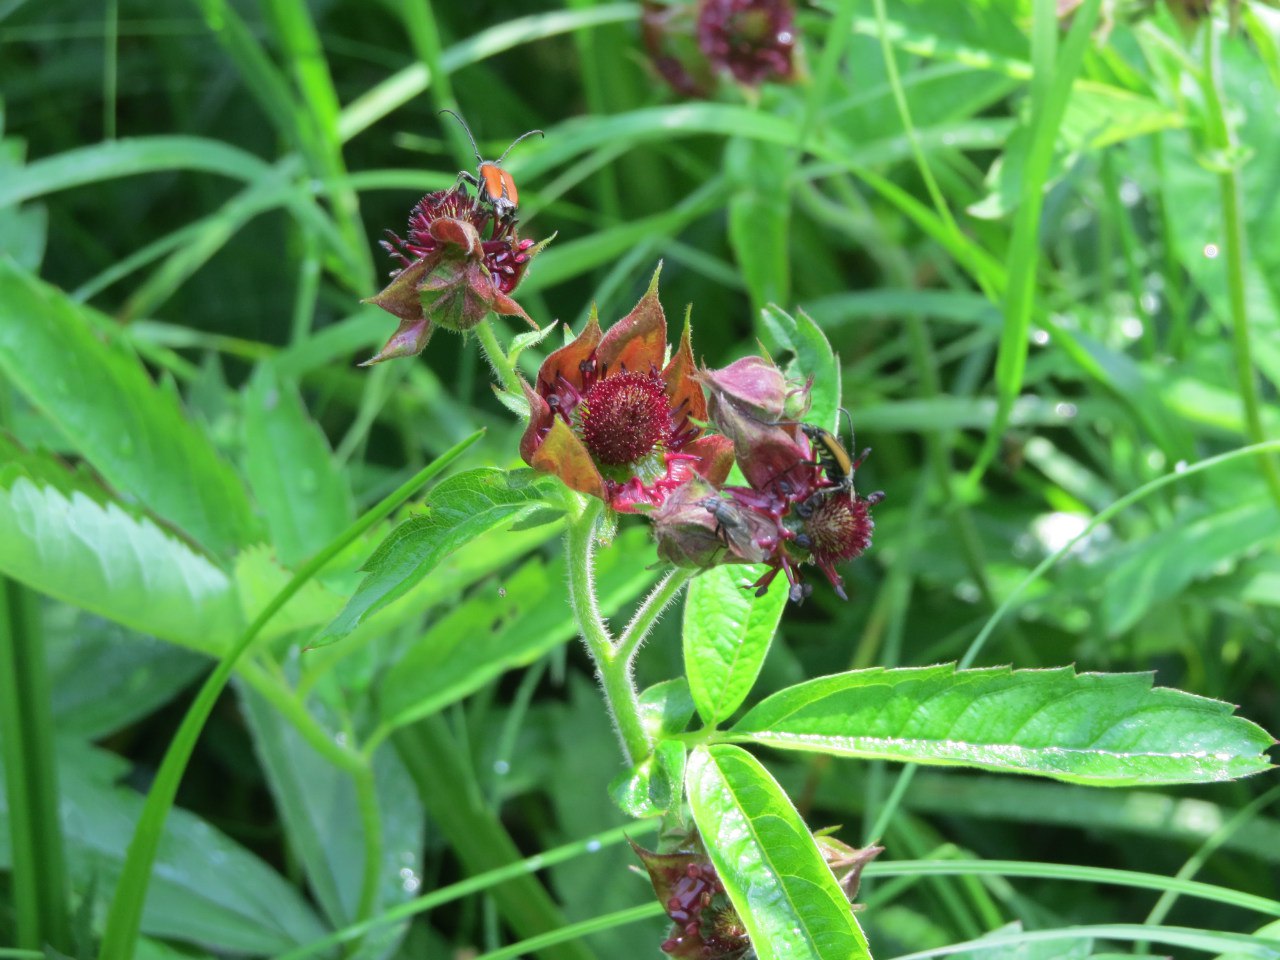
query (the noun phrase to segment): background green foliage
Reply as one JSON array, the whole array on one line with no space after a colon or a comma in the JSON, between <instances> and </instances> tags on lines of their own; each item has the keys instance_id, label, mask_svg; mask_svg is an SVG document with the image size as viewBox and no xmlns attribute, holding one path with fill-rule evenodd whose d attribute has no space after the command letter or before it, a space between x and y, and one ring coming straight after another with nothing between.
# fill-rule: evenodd
<instances>
[{"instance_id":1,"label":"background green foliage","mask_svg":"<svg viewBox=\"0 0 1280 960\"><path fill-rule=\"evenodd\" d=\"M520 425L494 400L474 344L439 333L420 360L356 370L393 328L387 314L361 305L390 267L374 240L473 160L440 107L460 109L489 154L531 126L548 132L512 154L526 236L558 235L516 295L535 320L580 326L593 300L606 322L625 314L662 258L662 299L673 321L692 302L695 354L716 366L780 341L778 306L810 315L837 349L840 378L817 383L826 408L839 396L873 455L858 473L859 490L885 489L873 550L845 571L849 604L819 585L804 607L786 609L753 699L809 677L865 666L925 665L959 658L1008 591L1102 507L1172 469L1280 432L1280 231L1275 230L1280 162L1280 15L1249 1L1206 72L1206 31L1159 4L1133 25L1113 3L1068 35L1047 1L825 0L802 7L803 83L680 103L646 70L632 3L168 2L0 2L0 568L16 688L5 688L4 762L29 772L26 805L0 809L0 866L37 858L48 890L22 889L0 874L0 941L20 943L22 919L70 888L88 926L52 912L46 937L65 953L101 926L145 790L201 675L301 564L431 459L483 426L467 465L516 466ZM430 890L620 823L606 786L620 772L615 738L572 633L555 517L523 516L515 532L489 532L449 556L420 585L345 623L342 643L303 652L358 587L357 568L390 528L370 530L269 624L205 729L168 824L142 925L146 955L280 954ZM1277 897L1280 833L1267 777L1206 787L1107 791L979 773L921 772L878 832L897 767L772 753L765 759L814 827L840 822L850 843L882 839L892 860L927 860L894 880L867 880L862 922L877 957L941 946L1017 922L1031 929L1157 921L1192 929L1178 944L1210 953L1262 924L1246 894ZM985 644L977 664L1156 672L1157 684L1229 701L1268 730L1280 729L1280 514L1262 457L1188 476L1113 517L1040 580ZM615 833L604 849L517 879L366 935L359 954L444 957L467 945L483 950L646 902ZM645 531L625 524L599 571L605 607L622 617L655 577ZM589 937L538 954L566 958L655 956L663 923L602 920ZM1204 899L1169 899L1130 885L1098 890L1105 866L1170 877L1191 859ZM639 661L647 683L680 673L680 615L662 622ZM950 860L1064 862L1084 869L1011 881ZM737 788L776 789L732 747L716 747ZM491 508L509 523L520 492ZM1080 940L1043 956L1088 956ZM14 850L9 820L31 821Z\"/></svg>"}]
</instances>

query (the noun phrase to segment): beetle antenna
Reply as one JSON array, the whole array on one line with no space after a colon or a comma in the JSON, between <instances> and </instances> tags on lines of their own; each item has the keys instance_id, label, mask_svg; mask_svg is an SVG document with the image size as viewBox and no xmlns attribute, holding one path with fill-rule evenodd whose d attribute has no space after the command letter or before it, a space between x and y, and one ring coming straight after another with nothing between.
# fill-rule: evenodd
<instances>
[{"instance_id":1,"label":"beetle antenna","mask_svg":"<svg viewBox=\"0 0 1280 960\"><path fill-rule=\"evenodd\" d=\"M452 110L447 108L439 111L442 115L446 113L458 120L467 136L472 146L475 157L478 162L483 163L477 144L465 120L458 114Z\"/></svg>"},{"instance_id":2,"label":"beetle antenna","mask_svg":"<svg viewBox=\"0 0 1280 960\"><path fill-rule=\"evenodd\" d=\"M850 429L850 446L852 446L854 442L854 429L851 415L847 409L843 407L838 407L838 413L843 414L848 421ZM839 425L837 421L837 426Z\"/></svg>"},{"instance_id":3,"label":"beetle antenna","mask_svg":"<svg viewBox=\"0 0 1280 960\"><path fill-rule=\"evenodd\" d=\"M493 163L500 166L512 149L519 143L525 139L535 134L545 138L543 130L535 129L526 132L515 139L495 162Z\"/></svg>"}]
</instances>

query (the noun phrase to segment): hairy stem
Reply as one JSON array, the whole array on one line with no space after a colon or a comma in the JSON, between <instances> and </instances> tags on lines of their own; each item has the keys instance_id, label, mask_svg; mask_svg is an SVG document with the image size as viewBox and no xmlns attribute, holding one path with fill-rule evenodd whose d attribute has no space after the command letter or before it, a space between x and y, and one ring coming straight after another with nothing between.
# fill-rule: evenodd
<instances>
[{"instance_id":1,"label":"hairy stem","mask_svg":"<svg viewBox=\"0 0 1280 960\"><path fill-rule=\"evenodd\" d=\"M614 641L600 613L595 592L593 556L595 531L604 506L596 500L590 500L575 519L570 521L566 533L566 553L572 610L580 633L596 668L608 709L613 719L627 762L635 763L649 754L651 744L641 722L638 696L631 674L629 658L621 655L621 646Z\"/></svg>"},{"instance_id":2,"label":"hairy stem","mask_svg":"<svg viewBox=\"0 0 1280 960\"><path fill-rule=\"evenodd\" d=\"M514 366L508 359L492 328L491 318L486 318L474 328L481 347L490 365L503 386L509 391L518 395L523 395Z\"/></svg>"},{"instance_id":3,"label":"hairy stem","mask_svg":"<svg viewBox=\"0 0 1280 960\"><path fill-rule=\"evenodd\" d=\"M676 598L692 576L694 570L672 569L654 587L638 609L617 642L615 655L618 660L630 665L640 647L664 610Z\"/></svg>"}]
</instances>

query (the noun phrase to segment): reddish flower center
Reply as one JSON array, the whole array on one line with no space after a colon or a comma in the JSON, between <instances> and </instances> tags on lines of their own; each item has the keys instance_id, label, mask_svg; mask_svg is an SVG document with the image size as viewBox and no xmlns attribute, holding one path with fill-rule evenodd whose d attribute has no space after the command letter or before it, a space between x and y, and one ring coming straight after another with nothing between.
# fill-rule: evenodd
<instances>
[{"instance_id":1,"label":"reddish flower center","mask_svg":"<svg viewBox=\"0 0 1280 960\"><path fill-rule=\"evenodd\" d=\"M820 494L822 500L805 523L804 530L812 542L812 552L816 561L830 563L847 561L863 553L870 544L874 523L869 514L866 501L857 499L851 493L839 492L830 495Z\"/></svg>"},{"instance_id":2,"label":"reddish flower center","mask_svg":"<svg viewBox=\"0 0 1280 960\"><path fill-rule=\"evenodd\" d=\"M603 378L592 385L583 398L583 443L599 463L612 466L634 463L668 438L671 431L672 418L662 379L657 374L624 372Z\"/></svg>"}]
</instances>

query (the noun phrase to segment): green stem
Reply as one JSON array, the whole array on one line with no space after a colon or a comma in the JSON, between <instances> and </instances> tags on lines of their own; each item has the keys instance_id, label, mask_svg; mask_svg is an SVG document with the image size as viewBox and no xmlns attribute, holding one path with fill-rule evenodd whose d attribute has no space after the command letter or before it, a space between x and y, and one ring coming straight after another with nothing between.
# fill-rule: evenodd
<instances>
[{"instance_id":1,"label":"green stem","mask_svg":"<svg viewBox=\"0 0 1280 960\"><path fill-rule=\"evenodd\" d=\"M376 779L371 756L363 764L353 777L364 842L364 871L358 905L354 917L355 922L365 922L373 916L377 903L384 848L381 812L378 803ZM359 940L347 947L346 956L353 956L359 945Z\"/></svg>"},{"instance_id":2,"label":"green stem","mask_svg":"<svg viewBox=\"0 0 1280 960\"><path fill-rule=\"evenodd\" d=\"M629 658L621 656L599 611L595 591L593 561L595 531L603 509L603 504L591 498L577 518L569 523L566 533L566 551L571 603L577 625L593 661L628 764L633 764L648 755L652 746L641 721L638 695L634 685Z\"/></svg>"},{"instance_id":3,"label":"green stem","mask_svg":"<svg viewBox=\"0 0 1280 960\"><path fill-rule=\"evenodd\" d=\"M502 385L509 391L519 396L523 396L523 392L513 364L511 363L493 331L491 319L487 317L473 329L489 363Z\"/></svg>"},{"instance_id":4,"label":"green stem","mask_svg":"<svg viewBox=\"0 0 1280 960\"><path fill-rule=\"evenodd\" d=\"M61 827L51 695L37 597L15 580L0 576L0 750L8 808L11 846L12 908L16 928L15 947L40 950L49 947L67 954L72 951L72 930L68 912L69 888ZM0 429L9 426L11 419L10 392L0 386Z\"/></svg>"},{"instance_id":5,"label":"green stem","mask_svg":"<svg viewBox=\"0 0 1280 960\"><path fill-rule=\"evenodd\" d=\"M51 946L62 952L71 951L71 930L67 909L69 891L60 825L50 692L35 596L15 581L0 577L0 725L12 849L13 907L16 923L16 946L35 949Z\"/></svg>"},{"instance_id":6,"label":"green stem","mask_svg":"<svg viewBox=\"0 0 1280 960\"><path fill-rule=\"evenodd\" d=\"M643 642L662 613L689 581L695 571L683 569L673 569L656 584L638 609L617 642L614 657L630 666Z\"/></svg>"},{"instance_id":7,"label":"green stem","mask_svg":"<svg viewBox=\"0 0 1280 960\"><path fill-rule=\"evenodd\" d=\"M367 765L365 757L335 741L332 734L307 710L300 697L279 678L273 675L257 662L250 660L238 666L238 674L250 687L288 721L310 746L325 759L339 769L354 775Z\"/></svg>"},{"instance_id":8,"label":"green stem","mask_svg":"<svg viewBox=\"0 0 1280 960\"><path fill-rule=\"evenodd\" d=\"M262 611L208 677L187 712L164 757L131 840L108 916L99 955L100 960L130 960L139 934L141 915L167 813L172 806L182 777L204 725L239 660L265 626L301 588L353 541L386 517L483 435L479 430L443 454L343 532L299 570Z\"/></svg>"},{"instance_id":9,"label":"green stem","mask_svg":"<svg viewBox=\"0 0 1280 960\"><path fill-rule=\"evenodd\" d=\"M1246 242L1238 163L1233 155L1238 146L1227 122L1223 103L1224 95L1218 51L1219 37L1218 22L1216 18L1207 23L1204 44L1202 86L1207 112L1209 142L1230 166L1218 174L1224 233L1222 239L1227 276L1233 347L1238 385L1244 408L1247 438L1254 443L1264 442L1267 438L1263 424L1256 380L1252 361L1246 297ZM1264 457L1261 462L1264 477L1276 502L1280 505L1280 470L1274 457Z\"/></svg>"}]
</instances>

